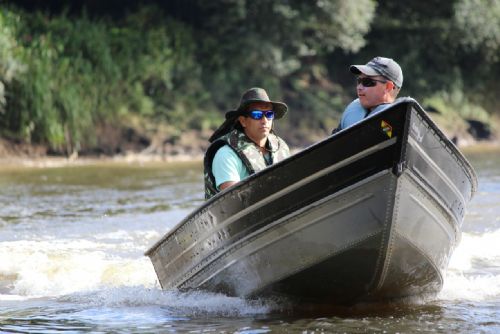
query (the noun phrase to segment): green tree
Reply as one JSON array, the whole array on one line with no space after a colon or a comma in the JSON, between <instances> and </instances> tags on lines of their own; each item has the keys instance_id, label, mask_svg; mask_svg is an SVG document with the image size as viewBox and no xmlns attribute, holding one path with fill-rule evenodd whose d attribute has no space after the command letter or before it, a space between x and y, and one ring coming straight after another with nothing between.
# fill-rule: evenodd
<instances>
[{"instance_id":1,"label":"green tree","mask_svg":"<svg viewBox=\"0 0 500 334\"><path fill-rule=\"evenodd\" d=\"M7 11L0 11L0 92L0 114L5 113L6 101L5 92L5 85L11 82L18 74L24 70L24 66L18 61L18 57L22 50L18 44L16 38L16 32L20 20L19 16Z\"/></svg>"},{"instance_id":2,"label":"green tree","mask_svg":"<svg viewBox=\"0 0 500 334\"><path fill-rule=\"evenodd\" d=\"M459 43L468 48L468 51L481 53L486 61L493 63L500 61L500 0L460 0L455 3L454 12L454 22L460 36Z\"/></svg>"},{"instance_id":3,"label":"green tree","mask_svg":"<svg viewBox=\"0 0 500 334\"><path fill-rule=\"evenodd\" d=\"M498 89L498 84L496 79L500 74L500 0L458 0L454 7L454 26L456 30L456 55L460 62L460 67L464 83L463 87L474 104L481 105L491 111L500 115Z\"/></svg>"}]
</instances>

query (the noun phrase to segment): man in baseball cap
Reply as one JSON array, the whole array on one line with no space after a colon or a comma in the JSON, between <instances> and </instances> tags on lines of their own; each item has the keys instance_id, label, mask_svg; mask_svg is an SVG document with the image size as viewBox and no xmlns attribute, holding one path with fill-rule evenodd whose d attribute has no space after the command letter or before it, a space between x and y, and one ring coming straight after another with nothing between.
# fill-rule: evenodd
<instances>
[{"instance_id":1,"label":"man in baseball cap","mask_svg":"<svg viewBox=\"0 0 500 334\"><path fill-rule=\"evenodd\" d=\"M349 71L357 76L357 92L358 98L349 104L345 109L338 127L334 129L332 133L342 130L360 121L369 116L384 110L394 102L398 95L403 83L403 74L401 68L397 62L390 58L380 57L375 57L364 65L350 65Z\"/></svg>"}]
</instances>

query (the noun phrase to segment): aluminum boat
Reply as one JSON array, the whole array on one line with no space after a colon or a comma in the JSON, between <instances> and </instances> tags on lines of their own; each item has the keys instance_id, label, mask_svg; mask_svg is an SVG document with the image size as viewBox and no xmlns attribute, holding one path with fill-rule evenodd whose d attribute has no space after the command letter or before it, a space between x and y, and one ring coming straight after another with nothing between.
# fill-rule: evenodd
<instances>
[{"instance_id":1,"label":"aluminum boat","mask_svg":"<svg viewBox=\"0 0 500 334\"><path fill-rule=\"evenodd\" d=\"M411 98L403 98L389 108L329 137L219 193L190 214L147 251L163 289L197 289L250 298L279 296L300 302L342 304L366 301L381 301L413 296L436 294L443 286L443 275L452 253L459 242L466 207L477 188L477 178L471 165L428 116L419 104Z\"/></svg>"}]
</instances>

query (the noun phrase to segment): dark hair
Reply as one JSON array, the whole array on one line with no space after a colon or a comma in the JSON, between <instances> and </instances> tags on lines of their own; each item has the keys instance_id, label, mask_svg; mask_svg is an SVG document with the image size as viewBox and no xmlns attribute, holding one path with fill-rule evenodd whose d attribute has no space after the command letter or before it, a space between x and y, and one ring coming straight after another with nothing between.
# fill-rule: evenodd
<instances>
[{"instance_id":1,"label":"dark hair","mask_svg":"<svg viewBox=\"0 0 500 334\"><path fill-rule=\"evenodd\" d=\"M243 127L239 121L240 120L236 119L233 127L238 130L244 132L244 128Z\"/></svg>"}]
</instances>

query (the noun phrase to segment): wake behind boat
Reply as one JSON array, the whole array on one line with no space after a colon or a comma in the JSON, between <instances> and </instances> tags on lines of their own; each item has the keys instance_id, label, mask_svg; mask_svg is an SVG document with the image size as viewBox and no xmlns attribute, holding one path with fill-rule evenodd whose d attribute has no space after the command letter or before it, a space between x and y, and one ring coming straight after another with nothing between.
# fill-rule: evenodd
<instances>
[{"instance_id":1,"label":"wake behind boat","mask_svg":"<svg viewBox=\"0 0 500 334\"><path fill-rule=\"evenodd\" d=\"M459 242L465 209L477 188L477 180L471 165L430 119L414 99L401 99L391 107L304 150L254 175L212 198L188 216L147 251L163 289L198 289L244 297L285 296L295 301L340 304L361 301L376 301L437 293L443 286L443 275L453 251Z\"/></svg>"}]
</instances>

